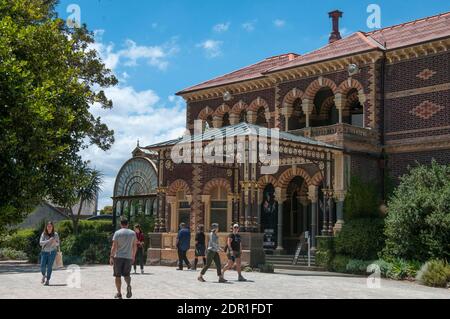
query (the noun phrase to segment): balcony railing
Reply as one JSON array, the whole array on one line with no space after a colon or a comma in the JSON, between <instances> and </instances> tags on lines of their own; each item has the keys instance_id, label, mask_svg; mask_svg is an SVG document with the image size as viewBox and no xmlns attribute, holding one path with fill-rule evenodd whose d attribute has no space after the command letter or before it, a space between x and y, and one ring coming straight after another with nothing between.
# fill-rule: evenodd
<instances>
[{"instance_id":1,"label":"balcony railing","mask_svg":"<svg viewBox=\"0 0 450 319\"><path fill-rule=\"evenodd\" d=\"M290 131L290 133L310 138L339 146L346 146L349 142L354 141L364 144L375 146L378 144L378 133L375 131L370 129L359 127L344 123L329 126L313 127Z\"/></svg>"}]
</instances>

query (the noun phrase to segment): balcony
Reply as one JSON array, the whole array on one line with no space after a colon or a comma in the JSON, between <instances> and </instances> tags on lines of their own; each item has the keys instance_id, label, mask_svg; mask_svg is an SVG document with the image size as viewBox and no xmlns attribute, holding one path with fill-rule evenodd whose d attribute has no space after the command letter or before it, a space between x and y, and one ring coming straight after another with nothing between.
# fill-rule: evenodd
<instances>
[{"instance_id":1,"label":"balcony","mask_svg":"<svg viewBox=\"0 0 450 319\"><path fill-rule=\"evenodd\" d=\"M349 151L356 151L374 153L380 153L378 133L376 131L369 129L355 126L343 123L329 126L313 127L290 131L289 132L293 134L302 136L323 142L341 147Z\"/></svg>"}]
</instances>

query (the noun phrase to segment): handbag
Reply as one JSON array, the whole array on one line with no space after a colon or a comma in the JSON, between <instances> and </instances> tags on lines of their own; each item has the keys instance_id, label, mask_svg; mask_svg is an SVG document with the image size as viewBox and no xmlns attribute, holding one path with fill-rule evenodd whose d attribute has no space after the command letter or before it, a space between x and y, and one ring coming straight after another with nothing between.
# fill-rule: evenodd
<instances>
[{"instance_id":1,"label":"handbag","mask_svg":"<svg viewBox=\"0 0 450 319\"><path fill-rule=\"evenodd\" d=\"M54 269L59 269L64 267L63 262L63 255L61 251L59 246L58 245L58 249L53 266Z\"/></svg>"}]
</instances>

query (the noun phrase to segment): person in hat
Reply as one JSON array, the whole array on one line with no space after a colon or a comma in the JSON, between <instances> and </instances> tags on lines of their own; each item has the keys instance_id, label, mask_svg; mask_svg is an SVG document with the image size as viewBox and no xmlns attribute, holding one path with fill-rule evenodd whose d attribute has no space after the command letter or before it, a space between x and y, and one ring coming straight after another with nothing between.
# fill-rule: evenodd
<instances>
[{"instance_id":1,"label":"person in hat","mask_svg":"<svg viewBox=\"0 0 450 319\"><path fill-rule=\"evenodd\" d=\"M201 282L205 282L205 279L203 277L211 265L214 260L217 270L217 274L219 278L219 282L222 283L226 282L221 271L221 263L219 253L222 249L220 247L219 242L219 238L217 234L219 227L218 223L213 223L211 227L210 240L209 238L208 246L207 259L206 263L200 273L198 280Z\"/></svg>"},{"instance_id":2,"label":"person in hat","mask_svg":"<svg viewBox=\"0 0 450 319\"><path fill-rule=\"evenodd\" d=\"M242 276L241 269L241 260L242 248L241 237L239 233L239 228L240 228L238 224L234 224L232 232L229 235L227 239L227 253L228 261L223 270L223 276L226 271L230 269L236 264L236 269L238 273L238 281L248 281Z\"/></svg>"}]
</instances>

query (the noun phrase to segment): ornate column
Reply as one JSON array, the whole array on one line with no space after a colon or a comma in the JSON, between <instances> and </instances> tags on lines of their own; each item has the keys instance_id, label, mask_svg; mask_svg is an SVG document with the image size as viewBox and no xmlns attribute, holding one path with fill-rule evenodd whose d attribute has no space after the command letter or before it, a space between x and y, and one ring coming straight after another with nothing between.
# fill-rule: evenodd
<instances>
[{"instance_id":1,"label":"ornate column","mask_svg":"<svg viewBox=\"0 0 450 319\"><path fill-rule=\"evenodd\" d=\"M338 109L339 117L339 124L342 124L343 122L343 110L345 106L346 102L346 98L340 93L339 93L335 95L335 99L334 100L337 111Z\"/></svg>"},{"instance_id":2,"label":"ornate column","mask_svg":"<svg viewBox=\"0 0 450 319\"><path fill-rule=\"evenodd\" d=\"M176 202L176 196L167 196L167 202L170 207L169 211L170 211L168 226L168 230L169 228L171 232L177 232L177 226L178 220Z\"/></svg>"},{"instance_id":3,"label":"ornate column","mask_svg":"<svg viewBox=\"0 0 450 319\"><path fill-rule=\"evenodd\" d=\"M305 115L306 121L306 128L309 128L310 126L310 116L312 113L314 106L313 102L307 99L304 99L302 102L302 109Z\"/></svg>"},{"instance_id":4,"label":"ornate column","mask_svg":"<svg viewBox=\"0 0 450 319\"><path fill-rule=\"evenodd\" d=\"M318 202L318 187L314 185L310 185L308 189L308 198L311 202L311 250L314 251L316 250L316 244L317 228L317 224Z\"/></svg>"},{"instance_id":5,"label":"ornate column","mask_svg":"<svg viewBox=\"0 0 450 319\"><path fill-rule=\"evenodd\" d=\"M292 117L293 111L292 106L291 108L286 104L284 104L283 107L283 113L285 120L285 131L289 131L289 119L291 115Z\"/></svg>"},{"instance_id":6,"label":"ornate column","mask_svg":"<svg viewBox=\"0 0 450 319\"><path fill-rule=\"evenodd\" d=\"M332 236L333 234L333 224L334 224L333 220L334 206L334 202L333 198L334 194L333 190L330 189L328 193L328 198L329 196L328 203L328 210L329 208L328 215L328 235Z\"/></svg>"},{"instance_id":7,"label":"ornate column","mask_svg":"<svg viewBox=\"0 0 450 319\"><path fill-rule=\"evenodd\" d=\"M308 230L307 221L308 220L307 217L309 201L307 196L300 196L298 199L298 203L299 201L302 206L302 215L303 231L307 231Z\"/></svg>"},{"instance_id":8,"label":"ornate column","mask_svg":"<svg viewBox=\"0 0 450 319\"><path fill-rule=\"evenodd\" d=\"M278 254L282 254L284 250L283 245L283 204L286 199L285 194L283 194L282 189L278 187L277 189L276 187L276 198L278 202L278 210L277 215L278 213L277 234L277 244L276 253Z\"/></svg>"},{"instance_id":9,"label":"ornate column","mask_svg":"<svg viewBox=\"0 0 450 319\"><path fill-rule=\"evenodd\" d=\"M256 120L256 112L251 110L247 112L247 117L248 123L253 124L255 124Z\"/></svg>"},{"instance_id":10,"label":"ornate column","mask_svg":"<svg viewBox=\"0 0 450 319\"><path fill-rule=\"evenodd\" d=\"M328 234L328 216L329 208L328 210L329 204L329 196L328 189L322 189L323 197L323 223L321 233L322 236L327 236Z\"/></svg>"},{"instance_id":11,"label":"ornate column","mask_svg":"<svg viewBox=\"0 0 450 319\"><path fill-rule=\"evenodd\" d=\"M206 230L210 230L211 225L210 216L210 211L211 195L201 195L201 199L203 203L204 209L204 221L205 225L204 225Z\"/></svg>"},{"instance_id":12,"label":"ornate column","mask_svg":"<svg viewBox=\"0 0 450 319\"><path fill-rule=\"evenodd\" d=\"M263 190L259 188L257 190L257 212L256 227L256 231L257 233L261 232L261 206L263 194Z\"/></svg>"},{"instance_id":13,"label":"ornate column","mask_svg":"<svg viewBox=\"0 0 450 319\"><path fill-rule=\"evenodd\" d=\"M333 230L335 235L336 234L341 230L344 223L344 216L343 212L344 202L346 196L346 192L342 190L338 190L340 191L335 191L334 196L336 203L336 217L337 221L335 225Z\"/></svg>"}]
</instances>

